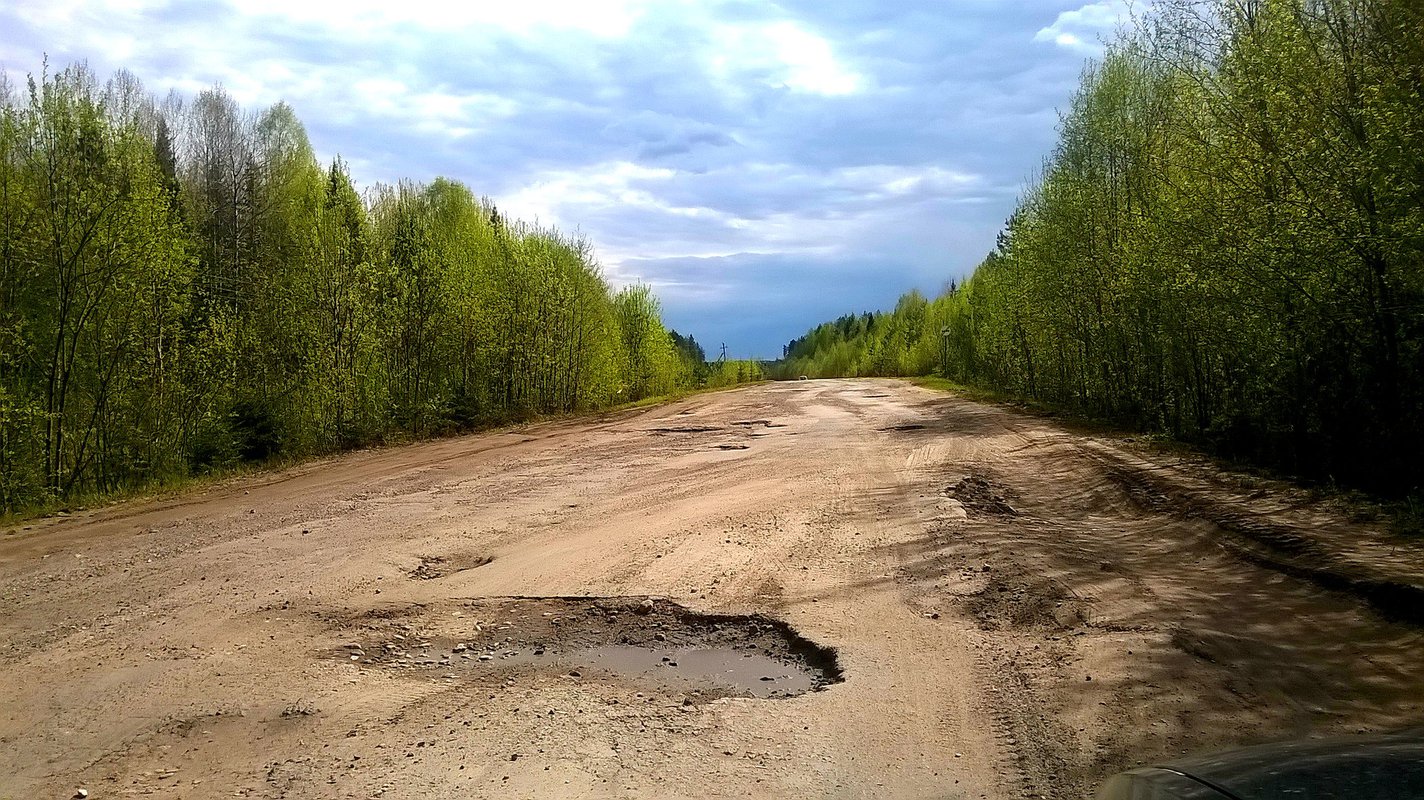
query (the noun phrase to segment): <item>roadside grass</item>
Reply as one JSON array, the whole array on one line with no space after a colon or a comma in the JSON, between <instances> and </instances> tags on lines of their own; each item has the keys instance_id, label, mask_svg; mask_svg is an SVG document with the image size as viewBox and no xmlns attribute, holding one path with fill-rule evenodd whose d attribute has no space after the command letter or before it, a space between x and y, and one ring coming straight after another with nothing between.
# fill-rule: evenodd
<instances>
[{"instance_id":1,"label":"roadside grass","mask_svg":"<svg viewBox=\"0 0 1424 800\"><path fill-rule=\"evenodd\" d=\"M1239 489L1247 493L1264 488L1267 482L1285 483L1307 491L1312 498L1333 505L1354 522L1376 522L1384 520L1390 533L1403 537L1414 538L1424 537L1424 493L1416 493L1401 499L1379 497L1328 482L1308 481L1298 476L1215 455L1194 443L1177 439L1165 433L1144 431L1122 422L1095 416L1080 411L1007 393L962 384L937 376L903 377L908 382L926 389L952 393L973 401L1010 407L1035 416L1047 418L1078 432L1105 435L1135 443L1148 445L1157 452L1198 458L1213 465L1226 477L1236 482Z\"/></svg>"},{"instance_id":2,"label":"roadside grass","mask_svg":"<svg viewBox=\"0 0 1424 800\"><path fill-rule=\"evenodd\" d=\"M13 511L0 513L0 527L8 537L20 532L15 528L37 521L126 504L166 500L265 474L272 474L357 452L391 449L418 443L477 434L516 430L535 423L590 418L664 405L699 395L742 388L771 381L758 381L717 387L700 387L628 402L606 408L551 414L534 415L517 421L441 431L422 436L391 435L380 441L344 449L299 455L277 456L261 462L240 463L211 472L157 477L140 485L104 492L86 492Z\"/></svg>"},{"instance_id":3,"label":"roadside grass","mask_svg":"<svg viewBox=\"0 0 1424 800\"><path fill-rule=\"evenodd\" d=\"M305 461L332 456L333 453L312 455L306 458L277 459L260 463L239 464L219 471L186 475L165 475L135 486L122 488L107 492L89 491L7 512L0 513L0 528L12 528L39 520L58 517L134 502L163 500L191 493L263 472L275 472ZM16 530L6 530L7 535L15 534Z\"/></svg>"},{"instance_id":4,"label":"roadside grass","mask_svg":"<svg viewBox=\"0 0 1424 800\"><path fill-rule=\"evenodd\" d=\"M1397 535L1420 538L1424 538L1424 492L1412 495L1394 504L1390 511L1391 519L1391 528Z\"/></svg>"}]
</instances>

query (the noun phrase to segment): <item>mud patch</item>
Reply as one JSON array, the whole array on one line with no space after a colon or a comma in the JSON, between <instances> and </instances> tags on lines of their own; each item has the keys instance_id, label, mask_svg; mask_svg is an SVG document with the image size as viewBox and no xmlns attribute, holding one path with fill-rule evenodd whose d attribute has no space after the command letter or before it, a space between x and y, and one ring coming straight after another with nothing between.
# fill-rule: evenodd
<instances>
[{"instance_id":1,"label":"mud patch","mask_svg":"<svg viewBox=\"0 0 1424 800\"><path fill-rule=\"evenodd\" d=\"M981 476L971 474L963 478L953 486L946 489L945 494L957 500L968 510L986 514L1002 516L1016 516L1018 512L1007 502L1002 489Z\"/></svg>"},{"instance_id":2,"label":"mud patch","mask_svg":"<svg viewBox=\"0 0 1424 800\"><path fill-rule=\"evenodd\" d=\"M485 565L494 561L492 556L477 554L466 554L455 556L421 556L419 564L408 572L408 576L415 580L432 580Z\"/></svg>"},{"instance_id":3,"label":"mud patch","mask_svg":"<svg viewBox=\"0 0 1424 800\"><path fill-rule=\"evenodd\" d=\"M1084 624L1086 609L1062 585L1047 579L1031 579L1026 576L994 575L982 590L965 598L964 603L982 629L999 630L1013 628L1031 628L1058 630L1073 628Z\"/></svg>"},{"instance_id":4,"label":"mud patch","mask_svg":"<svg viewBox=\"0 0 1424 800\"><path fill-rule=\"evenodd\" d=\"M761 615L702 615L663 598L531 598L512 597L417 606L404 611L376 610L354 621L364 635L327 655L349 661L440 681L464 681L493 684L534 676L550 679L630 684L646 691L684 695L686 703L700 703L723 697L786 698L821 689L843 680L834 650L807 640L784 623Z\"/></svg>"}]
</instances>

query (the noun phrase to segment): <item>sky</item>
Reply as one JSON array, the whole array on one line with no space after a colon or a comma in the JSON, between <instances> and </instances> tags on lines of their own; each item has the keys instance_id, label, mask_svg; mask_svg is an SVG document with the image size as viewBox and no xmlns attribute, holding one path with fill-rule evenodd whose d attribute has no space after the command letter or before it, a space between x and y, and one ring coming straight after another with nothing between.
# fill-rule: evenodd
<instances>
[{"instance_id":1,"label":"sky","mask_svg":"<svg viewBox=\"0 0 1424 800\"><path fill-rule=\"evenodd\" d=\"M583 234L592 243L612 285L648 282L661 299L666 325L695 336L714 357L725 343L730 357L778 357L784 344L816 324L846 313L889 308L912 287L930 294L973 271L1054 144L1059 109L1067 105L1086 60L1094 58L1126 14L1122 0L925 0L468 0L448 3L425 0L10 0L0 7L0 67L13 79L83 60L101 77L125 67L159 97L173 90L190 95L219 83L250 111L284 100L296 110L322 160L341 154L359 185L443 176L461 181L509 215Z\"/></svg>"}]
</instances>

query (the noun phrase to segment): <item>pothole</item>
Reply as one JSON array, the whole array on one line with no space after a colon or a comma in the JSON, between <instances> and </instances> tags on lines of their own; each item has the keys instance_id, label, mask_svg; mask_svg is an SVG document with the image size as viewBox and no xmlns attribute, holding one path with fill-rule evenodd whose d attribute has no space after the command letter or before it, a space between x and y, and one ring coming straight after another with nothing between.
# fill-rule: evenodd
<instances>
[{"instance_id":1,"label":"pothole","mask_svg":"<svg viewBox=\"0 0 1424 800\"><path fill-rule=\"evenodd\" d=\"M911 423L899 424L885 427L878 429L882 432L905 432L923 430L926 426L922 424Z\"/></svg>"},{"instance_id":2,"label":"pothole","mask_svg":"<svg viewBox=\"0 0 1424 800\"><path fill-rule=\"evenodd\" d=\"M342 659L437 680L500 683L529 674L570 681L599 681L631 685L645 691L684 695L686 702L699 703L722 697L787 698L818 690L843 680L834 650L806 639L785 623L762 615L701 615L664 598L501 598L416 607L404 611L376 610L355 621L364 631L360 641L351 642L332 655Z\"/></svg>"},{"instance_id":3,"label":"pothole","mask_svg":"<svg viewBox=\"0 0 1424 800\"><path fill-rule=\"evenodd\" d=\"M721 430L718 426L703 426L689 425L687 426L666 426L649 428L648 432L657 435L689 433L700 433L715 432Z\"/></svg>"},{"instance_id":4,"label":"pothole","mask_svg":"<svg viewBox=\"0 0 1424 800\"><path fill-rule=\"evenodd\" d=\"M739 444L725 443L716 445L716 449L725 451L738 450L747 450L751 446L744 444Z\"/></svg>"},{"instance_id":5,"label":"pothole","mask_svg":"<svg viewBox=\"0 0 1424 800\"><path fill-rule=\"evenodd\" d=\"M408 573L409 577L416 580L432 580L485 565L493 561L493 557L481 554L465 554L446 556L420 556L420 563Z\"/></svg>"},{"instance_id":6,"label":"pothole","mask_svg":"<svg viewBox=\"0 0 1424 800\"><path fill-rule=\"evenodd\" d=\"M767 428L776 428L785 427L785 425L780 423L775 423L769 420L763 419L753 419L749 420L741 420L732 422L733 425L749 428L759 426Z\"/></svg>"}]
</instances>

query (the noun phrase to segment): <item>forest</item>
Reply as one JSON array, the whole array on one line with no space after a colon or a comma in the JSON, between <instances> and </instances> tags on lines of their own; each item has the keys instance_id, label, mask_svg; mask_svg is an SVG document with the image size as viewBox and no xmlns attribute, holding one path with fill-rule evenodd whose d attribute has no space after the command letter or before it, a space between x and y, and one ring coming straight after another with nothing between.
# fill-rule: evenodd
<instances>
[{"instance_id":1,"label":"forest","mask_svg":"<svg viewBox=\"0 0 1424 800\"><path fill-rule=\"evenodd\" d=\"M126 71L102 82L82 64L30 78L26 87L0 84L0 513L41 507L281 457L294 457L637 401L708 383L716 386L750 378L734 364L707 365L696 341L665 330L656 296L643 284L613 291L586 239L503 217L494 205L452 179L375 186L359 193L342 159L321 165L294 110L282 103L247 113L222 88L156 100Z\"/></svg>"},{"instance_id":2,"label":"forest","mask_svg":"<svg viewBox=\"0 0 1424 800\"><path fill-rule=\"evenodd\" d=\"M1393 497L1419 492L1424 426L1424 5L1414 0L1173 0L1159 3L1110 44L1103 59L1089 63L1061 119L1058 141L989 252L972 274L932 299L911 291L889 312L853 315L818 327L785 346L786 375L942 375L954 381L1032 399L1197 443L1218 455Z\"/></svg>"}]
</instances>

